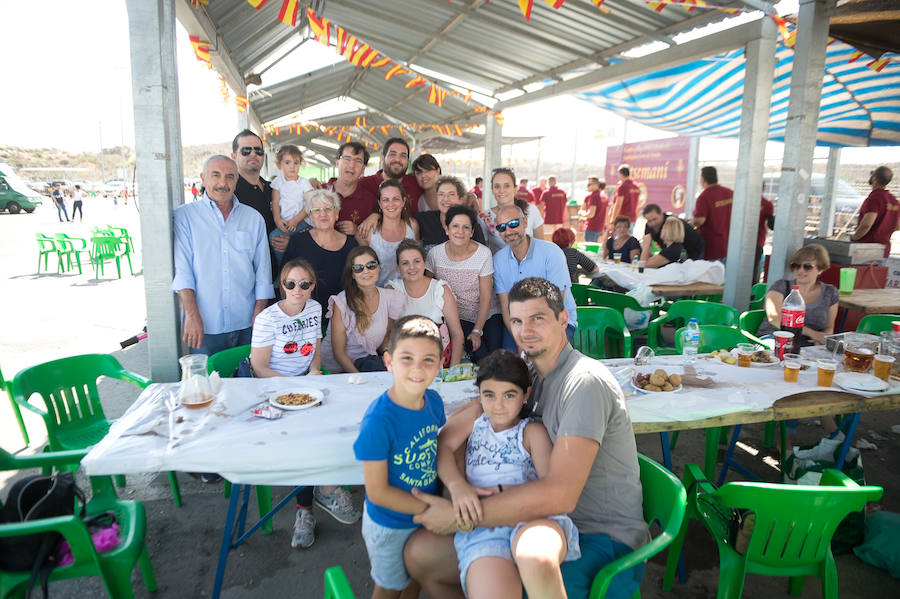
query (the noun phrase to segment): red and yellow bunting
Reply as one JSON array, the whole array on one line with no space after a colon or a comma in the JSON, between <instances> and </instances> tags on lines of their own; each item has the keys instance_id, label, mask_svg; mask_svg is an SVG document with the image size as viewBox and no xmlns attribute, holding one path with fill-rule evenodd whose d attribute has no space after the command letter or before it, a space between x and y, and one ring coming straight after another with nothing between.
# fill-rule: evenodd
<instances>
[{"instance_id":1,"label":"red and yellow bunting","mask_svg":"<svg viewBox=\"0 0 900 599\"><path fill-rule=\"evenodd\" d=\"M209 2L209 0L189 0L190 4L192 5L195 10L199 10L200 6L201 5L208 6Z\"/></svg>"},{"instance_id":2,"label":"red and yellow bunting","mask_svg":"<svg viewBox=\"0 0 900 599\"><path fill-rule=\"evenodd\" d=\"M239 112L245 112L249 105L249 101L247 97L242 96L238 96L234 98L235 105Z\"/></svg>"},{"instance_id":3,"label":"red and yellow bunting","mask_svg":"<svg viewBox=\"0 0 900 599\"><path fill-rule=\"evenodd\" d=\"M264 128L263 133L270 136L279 136L283 133L300 135L314 131L342 142L357 141L376 150L380 148L379 143L364 138L363 135L371 135L378 132L386 136L395 135L407 136L407 129L416 131L431 130L445 136L463 136L466 131L471 131L480 126L476 124L458 124L412 123L405 125L396 125L392 124L369 126L365 117L356 117L353 125L339 125L325 126L312 122L297 122L275 126L270 124ZM495 118L503 119L501 113L494 113Z\"/></svg>"},{"instance_id":4,"label":"red and yellow bunting","mask_svg":"<svg viewBox=\"0 0 900 599\"><path fill-rule=\"evenodd\" d=\"M299 10L299 0L283 0L282 6L279 13L278 19L285 24L292 26L295 26Z\"/></svg>"},{"instance_id":5,"label":"red and yellow bunting","mask_svg":"<svg viewBox=\"0 0 900 599\"><path fill-rule=\"evenodd\" d=\"M197 59L210 65L210 43L201 41L199 37L191 35L189 38L192 48Z\"/></svg>"}]
</instances>

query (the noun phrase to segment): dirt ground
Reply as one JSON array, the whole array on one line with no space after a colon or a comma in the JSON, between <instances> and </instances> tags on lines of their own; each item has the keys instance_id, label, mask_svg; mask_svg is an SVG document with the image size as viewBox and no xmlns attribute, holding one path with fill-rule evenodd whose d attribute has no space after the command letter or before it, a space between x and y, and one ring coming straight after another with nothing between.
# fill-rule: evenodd
<instances>
[{"instance_id":1,"label":"dirt ground","mask_svg":"<svg viewBox=\"0 0 900 599\"><path fill-rule=\"evenodd\" d=\"M113 353L128 369L148 375L146 343L121 351L117 344L143 327L145 312L139 252L133 259L135 276L129 275L126 263L121 281L107 267L106 276L96 280L93 274L55 274L55 258L50 259L50 274L35 275L37 256L34 233L66 232L73 236L88 235L91 225L106 224L128 227L140 249L138 214L133 204L114 206L110 200L87 201L85 223L60 223L47 205L30 215L0 214L0 239L4 240L6 259L0 265L4 293L0 294L0 364L9 378L24 366L63 356L91 352ZM132 582L137 597L182 598L210 596L227 504L222 495L222 484L204 485L187 475L179 474L184 506L175 508L165 475L130 476L121 496L142 501L147 509L148 525L147 542L159 586L157 593L147 593L136 570ZM310 550L291 550L290 535L295 511L289 506L276 515L273 535L256 535L229 556L222 597L230 599L259 596L323 597L322 573L333 564L343 566L357 597L368 597L372 591L367 558L358 525L344 526L318 511L317 540ZM900 424L899 412L863 414L856 436L877 444L878 450L862 450L867 483L884 486L883 509L900 513L900 436L891 432L891 425ZM671 593L661 592L665 553L650 561L641 591L644 598L669 597L704 598L716 595L718 571L715 543L697 523L689 530L686 559L688 574L686 583L677 583ZM836 556L841 597L897 597L900 586L884 571L867 565L851 554ZM8 402L0 400L0 443L7 451L33 451L43 443L42 421L26 415L33 446L25 450ZM762 446L763 425L745 425L741 440L759 454L741 453L739 460L763 479L775 480L780 474L764 460L774 452ZM101 385L104 408L109 418L118 417L137 396L137 389L122 383L105 380ZM687 462L702 463L703 431L683 432L673 456L677 475ZM97 579L81 579L51 584L53 598L89 598L105 596ZM750 575L743 596L751 599L787 596L787 580ZM642 453L661 461L659 435L639 435L638 448ZM820 429L813 421L801 423L798 442L816 442ZM818 580L807 580L802 597L822 596ZM274 501L284 496L290 489L274 488ZM362 504L361 489L353 489L354 502ZM0 473L0 488L6 486L10 476ZM249 511L255 514L255 499Z\"/></svg>"}]
</instances>

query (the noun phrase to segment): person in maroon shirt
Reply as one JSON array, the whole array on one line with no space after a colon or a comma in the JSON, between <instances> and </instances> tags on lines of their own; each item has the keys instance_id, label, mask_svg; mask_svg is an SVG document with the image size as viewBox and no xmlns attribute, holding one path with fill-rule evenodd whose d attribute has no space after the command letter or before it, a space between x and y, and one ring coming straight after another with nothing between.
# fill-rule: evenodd
<instances>
[{"instance_id":1,"label":"person in maroon shirt","mask_svg":"<svg viewBox=\"0 0 900 599\"><path fill-rule=\"evenodd\" d=\"M697 198L693 214L693 224L706 242L705 251L705 260L719 260L724 263L727 256L733 195L732 190L719 184L715 167L708 166L701 169L700 178L700 183L703 190Z\"/></svg>"},{"instance_id":2,"label":"person in maroon shirt","mask_svg":"<svg viewBox=\"0 0 900 599\"><path fill-rule=\"evenodd\" d=\"M585 232L584 236L586 242L599 242L601 235L606 229L606 216L608 205L608 199L603 191L605 188L605 182L601 182L597 177L591 177L588 179L587 190L591 193L584 200L582 208L578 213L579 219L585 222Z\"/></svg>"},{"instance_id":3,"label":"person in maroon shirt","mask_svg":"<svg viewBox=\"0 0 900 599\"><path fill-rule=\"evenodd\" d=\"M527 186L529 180L525 179L521 179L519 186L516 193L516 198L530 203L536 203L535 199L533 195L529 190Z\"/></svg>"},{"instance_id":4,"label":"person in maroon shirt","mask_svg":"<svg viewBox=\"0 0 900 599\"><path fill-rule=\"evenodd\" d=\"M534 199L535 204L540 204L543 192L547 189L547 178L540 178L539 182L537 186L531 189L531 192Z\"/></svg>"},{"instance_id":5,"label":"person in maroon shirt","mask_svg":"<svg viewBox=\"0 0 900 599\"><path fill-rule=\"evenodd\" d=\"M418 200L422 195L423 191L419 185L414 174L408 173L410 149L408 143L402 138L390 138L385 143L382 149L382 167L374 174L360 178L359 185L368 191L374 197L378 197L379 187L385 179L399 179L406 193L410 214L418 213ZM378 223L378 215L370 214L359 226L359 233L364 237L368 236Z\"/></svg>"},{"instance_id":6,"label":"person in maroon shirt","mask_svg":"<svg viewBox=\"0 0 900 599\"><path fill-rule=\"evenodd\" d=\"M612 230L616 218L620 215L628 216L632 225L632 230L637 218L638 205L640 198L640 188L630 179L630 167L627 165L621 165L618 170L620 181L616 189L612 210L609 211L607 222L607 229Z\"/></svg>"},{"instance_id":7,"label":"person in maroon shirt","mask_svg":"<svg viewBox=\"0 0 900 599\"><path fill-rule=\"evenodd\" d=\"M549 187L542 195L542 202L545 207L545 225L551 225L555 226L562 225L565 221L567 197L564 191L556 186L557 181L555 177L548 177Z\"/></svg>"},{"instance_id":8,"label":"person in maroon shirt","mask_svg":"<svg viewBox=\"0 0 900 599\"><path fill-rule=\"evenodd\" d=\"M859 210L860 215L856 231L853 235L852 240L867 243L880 243L885 245L884 254L885 258L889 257L891 246L891 236L898 227L900 220L900 204L897 200L885 187L892 181L892 170L886 166L880 166L871 173L869 183L872 187L872 191L862 204Z\"/></svg>"},{"instance_id":9,"label":"person in maroon shirt","mask_svg":"<svg viewBox=\"0 0 900 599\"><path fill-rule=\"evenodd\" d=\"M357 233L357 226L373 213L377 199L377 195L373 195L370 189L360 184L361 178L370 157L368 150L364 145L358 142L346 142L341 145L337 151L336 164L338 171L338 177L330 179L324 187L337 193L341 200L341 208L335 228L346 235L353 236Z\"/></svg>"},{"instance_id":10,"label":"person in maroon shirt","mask_svg":"<svg viewBox=\"0 0 900 599\"><path fill-rule=\"evenodd\" d=\"M468 192L475 194L480 203L482 200L482 188L481 188L483 181L483 177L476 177L474 187Z\"/></svg>"},{"instance_id":11,"label":"person in maroon shirt","mask_svg":"<svg viewBox=\"0 0 900 599\"><path fill-rule=\"evenodd\" d=\"M758 282L763 251L767 235L767 230L774 230L774 208L773 203L764 197L761 198L760 215L757 236L757 244L755 256L752 283L755 284Z\"/></svg>"}]
</instances>

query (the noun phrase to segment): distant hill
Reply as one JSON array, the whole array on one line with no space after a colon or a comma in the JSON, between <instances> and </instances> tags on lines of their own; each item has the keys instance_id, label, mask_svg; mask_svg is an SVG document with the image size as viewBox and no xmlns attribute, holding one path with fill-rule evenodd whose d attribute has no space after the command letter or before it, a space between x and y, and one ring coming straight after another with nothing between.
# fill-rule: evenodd
<instances>
[{"instance_id":1,"label":"distant hill","mask_svg":"<svg viewBox=\"0 0 900 599\"><path fill-rule=\"evenodd\" d=\"M53 148L23 148L12 146L0 146L0 161L9 164L26 180L46 181L60 179L70 180L101 181L100 154L91 152L73 153ZM199 180L203 160L208 156L219 153L228 155L231 151L229 140L220 143L186 146L182 148L184 178ZM117 179L122 165L121 147L116 146L103 149L105 180ZM125 157L129 180L133 175L135 157L134 148L125 147ZM33 171L21 170L27 168L69 168L88 169L84 171Z\"/></svg>"}]
</instances>

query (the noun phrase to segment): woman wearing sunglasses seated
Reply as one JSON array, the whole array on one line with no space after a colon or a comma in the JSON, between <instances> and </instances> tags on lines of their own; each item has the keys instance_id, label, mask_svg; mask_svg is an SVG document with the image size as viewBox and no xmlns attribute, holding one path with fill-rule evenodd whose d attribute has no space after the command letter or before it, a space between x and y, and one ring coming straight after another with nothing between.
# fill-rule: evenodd
<instances>
[{"instance_id":1,"label":"woman wearing sunglasses seated","mask_svg":"<svg viewBox=\"0 0 900 599\"><path fill-rule=\"evenodd\" d=\"M827 252L821 244L810 244L797 251L791 259L790 265L794 281L780 280L772 284L765 299L766 320L762 322L758 330L758 335L768 335L779 329L781 325L781 310L784 299L790 292L793 285L797 285L801 296L806 304L805 324L802 331L805 343L825 344L825 337L834 333L834 323L838 310L839 292L835 286L818 281L819 275L830 267L830 260Z\"/></svg>"},{"instance_id":2,"label":"woman wearing sunglasses seated","mask_svg":"<svg viewBox=\"0 0 900 599\"><path fill-rule=\"evenodd\" d=\"M323 364L330 372L369 372L386 370L382 359L394 321L401 316L405 303L405 295L395 290L376 287L381 268L377 255L371 247L359 246L350 251L342 275L343 291L329 298L327 314L330 323L323 345Z\"/></svg>"},{"instance_id":3,"label":"woman wearing sunglasses seated","mask_svg":"<svg viewBox=\"0 0 900 599\"><path fill-rule=\"evenodd\" d=\"M321 374L322 310L320 304L310 297L316 285L316 275L311 265L304 259L296 258L284 263L280 275L282 300L270 306L258 314L253 325L250 359L241 362L237 376L251 377L300 376L308 374Z\"/></svg>"}]
</instances>

